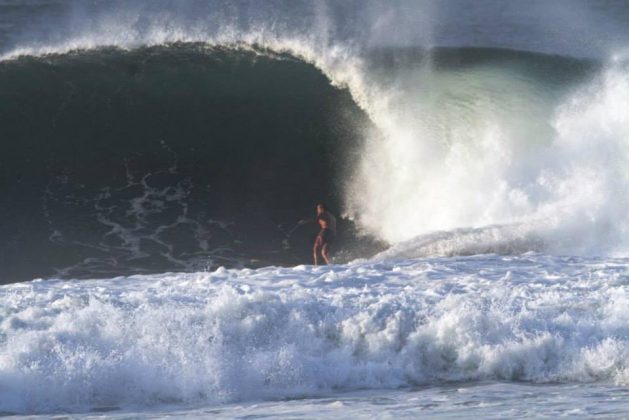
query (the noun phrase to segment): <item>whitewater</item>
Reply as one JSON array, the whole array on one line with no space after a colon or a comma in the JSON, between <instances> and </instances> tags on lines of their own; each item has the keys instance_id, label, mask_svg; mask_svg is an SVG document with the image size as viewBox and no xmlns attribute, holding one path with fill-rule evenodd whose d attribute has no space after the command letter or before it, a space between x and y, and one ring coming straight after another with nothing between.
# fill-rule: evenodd
<instances>
[{"instance_id":1,"label":"whitewater","mask_svg":"<svg viewBox=\"0 0 629 420\"><path fill-rule=\"evenodd\" d=\"M629 7L613 1L531 1L526 7L494 1L300 2L105 2L0 0L0 119L2 152L0 167L0 415L144 418L165 417L417 417L624 416L629 411L627 385L629 381L629 170ZM322 198L342 217L332 266L307 266L313 232L295 223Z\"/></svg>"},{"instance_id":2,"label":"whitewater","mask_svg":"<svg viewBox=\"0 0 629 420\"><path fill-rule=\"evenodd\" d=\"M216 412L228 416L289 409L308 416L320 414L317 399L324 399L327 410L349 416L375 406L380 398L402 399L409 414L461 414L460 407L480 407L487 416L515 415L621 413L628 408L626 398L618 400L617 392L625 395L629 372L627 332L629 272L626 259L593 259L529 254L516 257L487 256L375 262L366 261L337 266L220 270L210 273L168 274L85 281L40 280L2 287L1 410L6 413L56 413L155 410L182 411L190 415L203 415L205 407L219 405ZM594 384L601 406L583 408L580 394L584 384ZM516 403L521 397L538 398L544 398L537 407ZM392 415L402 407L392 401L381 408ZM502 396L494 395L496 380L503 384ZM486 387L475 393L473 383ZM344 400L354 401L346 410ZM258 406L261 401L280 401Z\"/></svg>"}]
</instances>

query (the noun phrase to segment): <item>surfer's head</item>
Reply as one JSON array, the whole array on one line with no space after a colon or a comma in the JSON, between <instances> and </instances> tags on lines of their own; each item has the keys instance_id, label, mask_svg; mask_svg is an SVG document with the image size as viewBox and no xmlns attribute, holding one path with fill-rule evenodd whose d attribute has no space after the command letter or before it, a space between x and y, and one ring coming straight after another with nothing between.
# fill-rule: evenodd
<instances>
[{"instance_id":1,"label":"surfer's head","mask_svg":"<svg viewBox=\"0 0 629 420\"><path fill-rule=\"evenodd\" d=\"M320 214L326 211L327 209L327 207L322 203L318 203L316 206L317 215L318 214Z\"/></svg>"}]
</instances>

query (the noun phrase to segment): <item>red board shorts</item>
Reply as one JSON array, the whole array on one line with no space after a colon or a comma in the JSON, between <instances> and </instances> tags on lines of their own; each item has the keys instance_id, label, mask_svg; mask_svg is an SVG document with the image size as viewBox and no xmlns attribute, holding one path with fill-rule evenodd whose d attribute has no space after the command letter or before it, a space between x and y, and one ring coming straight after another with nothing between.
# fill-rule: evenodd
<instances>
[{"instance_id":1,"label":"red board shorts","mask_svg":"<svg viewBox=\"0 0 629 420\"><path fill-rule=\"evenodd\" d=\"M315 246L319 247L323 247L325 245L331 245L334 240L334 233L329 229L322 229L317 236L316 240L315 241Z\"/></svg>"}]
</instances>

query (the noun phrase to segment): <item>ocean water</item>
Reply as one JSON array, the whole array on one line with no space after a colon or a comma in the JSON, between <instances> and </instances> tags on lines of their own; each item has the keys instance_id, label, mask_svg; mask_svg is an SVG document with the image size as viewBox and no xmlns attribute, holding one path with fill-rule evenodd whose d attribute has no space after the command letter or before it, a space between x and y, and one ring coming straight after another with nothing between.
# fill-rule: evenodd
<instances>
[{"instance_id":1,"label":"ocean water","mask_svg":"<svg viewBox=\"0 0 629 420\"><path fill-rule=\"evenodd\" d=\"M433 1L146 1L0 0L0 407L0 414L22 416L145 418L166 417L452 417L626 417L629 374L629 170L629 6L618 1L595 0L510 2L459 0ZM308 266L316 226L300 223L322 199L340 219L331 267Z\"/></svg>"}]
</instances>

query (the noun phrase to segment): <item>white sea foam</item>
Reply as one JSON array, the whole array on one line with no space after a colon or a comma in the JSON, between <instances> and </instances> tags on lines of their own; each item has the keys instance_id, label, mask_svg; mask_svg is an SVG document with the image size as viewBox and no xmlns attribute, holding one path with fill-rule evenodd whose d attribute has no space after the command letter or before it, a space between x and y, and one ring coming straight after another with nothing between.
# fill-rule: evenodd
<instances>
[{"instance_id":1,"label":"white sea foam","mask_svg":"<svg viewBox=\"0 0 629 420\"><path fill-rule=\"evenodd\" d=\"M510 381L569 382L607 381L625 384L629 375L629 342L627 300L629 260L583 260L530 254L522 257L479 257L356 263L342 266L219 270L213 273L169 274L91 281L37 281L0 287L0 411L22 413L87 410L101 407L152 406L175 402L217 403L258 399L321 395L333 390L382 389L441 382L493 379Z\"/></svg>"},{"instance_id":2,"label":"white sea foam","mask_svg":"<svg viewBox=\"0 0 629 420\"><path fill-rule=\"evenodd\" d=\"M629 74L625 66L617 65L607 69L599 76L565 94L546 92L538 80L519 77L513 69L488 68L452 74L444 72L423 78L427 85L415 89L416 101L380 114L391 116L391 123L379 124L384 136L367 144L356 176L350 182L349 206L360 223L395 245L405 241L407 257L414 245L421 244L415 255L420 256L438 249L441 255L471 253L469 245L495 252L529 243L530 249L557 253L602 254L625 249L627 232L626 204L629 200L629 179L627 175L629 128L628 112ZM442 239L432 248L426 246L426 240L445 230L452 231L447 244ZM468 245L469 233L468 227L476 228L476 243ZM405 98L399 98L388 103L398 103Z\"/></svg>"}]
</instances>

